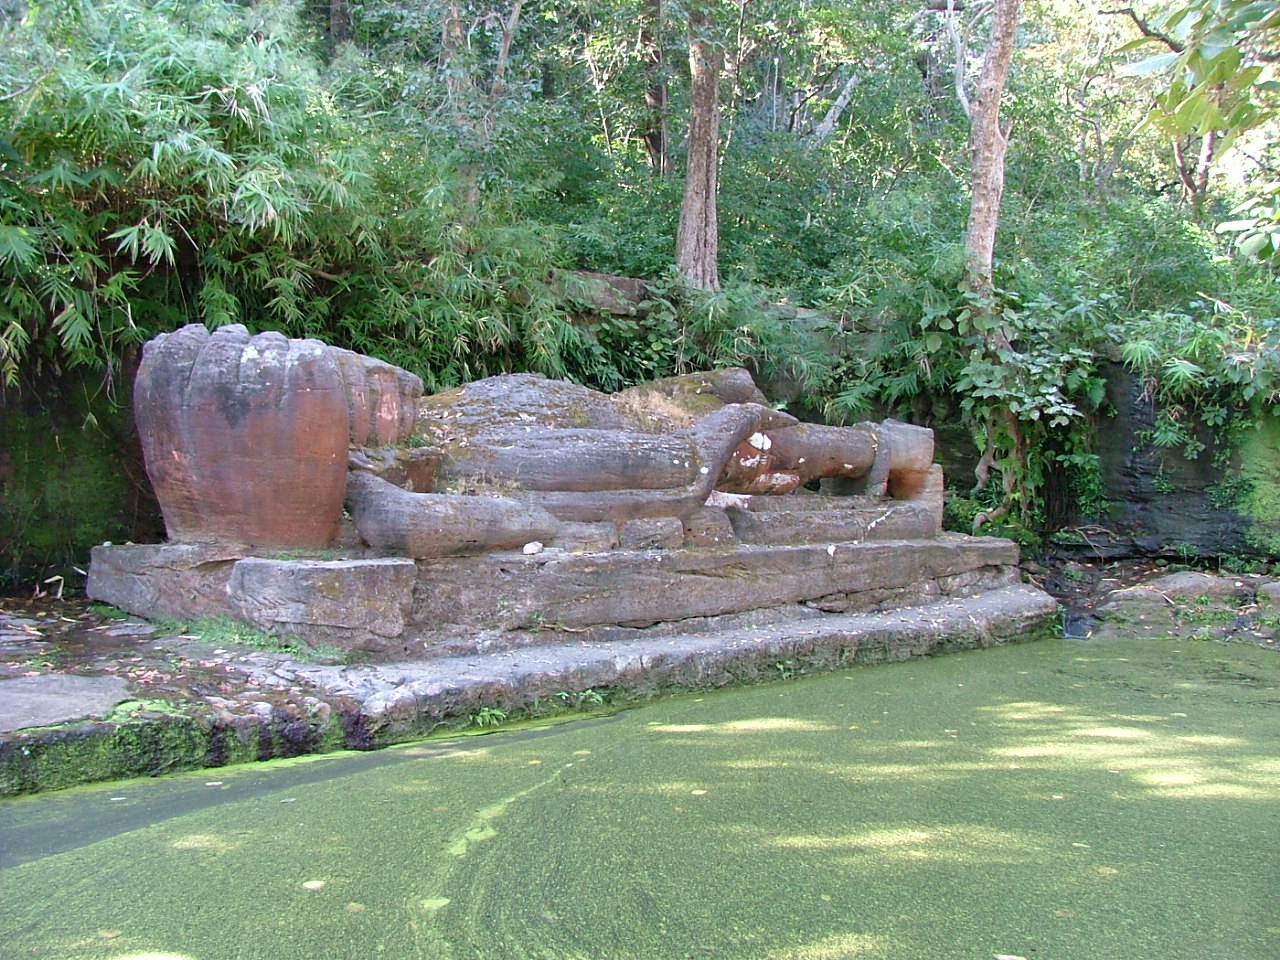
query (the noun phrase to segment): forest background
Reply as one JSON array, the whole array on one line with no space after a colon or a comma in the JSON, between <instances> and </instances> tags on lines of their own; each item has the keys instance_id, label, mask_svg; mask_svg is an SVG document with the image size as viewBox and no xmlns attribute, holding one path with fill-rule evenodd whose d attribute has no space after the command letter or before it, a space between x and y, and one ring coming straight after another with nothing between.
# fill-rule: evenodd
<instances>
[{"instance_id":1,"label":"forest background","mask_svg":"<svg viewBox=\"0 0 1280 960\"><path fill-rule=\"evenodd\" d=\"M966 425L978 478L952 476L951 522L1033 541L1047 530L1106 512L1093 439L1106 422L1101 366L1119 362L1141 379L1158 411L1150 442L1195 457L1208 424L1228 457L1235 438L1280 408L1280 143L1277 138L1280 0L1188 0L1111 8L1077 0L578 0L319 0L230 3L217 0L0 0L0 450L0 588L75 569L93 542L135 535L138 479L103 467L99 454L128 445L128 379L145 340L189 322L280 330L373 354L419 374L431 391L497 372L529 370L610 390L680 371L734 364L789 387L792 409L833 422L885 415ZM973 144L985 109L1002 147L995 256L975 275L971 233L979 193ZM602 313L588 272L646 280L636 312ZM1017 25L1008 77L994 99L979 87L995 56L1000 18Z\"/></svg>"}]
</instances>

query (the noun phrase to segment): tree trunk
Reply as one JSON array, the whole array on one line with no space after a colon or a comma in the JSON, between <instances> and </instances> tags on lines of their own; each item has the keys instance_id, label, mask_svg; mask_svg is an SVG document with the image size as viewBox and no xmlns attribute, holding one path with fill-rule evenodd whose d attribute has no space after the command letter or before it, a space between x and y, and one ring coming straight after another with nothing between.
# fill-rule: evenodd
<instances>
[{"instance_id":1,"label":"tree trunk","mask_svg":"<svg viewBox=\"0 0 1280 960\"><path fill-rule=\"evenodd\" d=\"M505 74L509 60L511 47L520 18L522 6L522 0L515 0L511 12L502 25L502 35L499 52L494 67L494 75L490 93L491 100L495 100L504 92Z\"/></svg>"},{"instance_id":2,"label":"tree trunk","mask_svg":"<svg viewBox=\"0 0 1280 960\"><path fill-rule=\"evenodd\" d=\"M829 109L823 119L814 129L814 139L819 142L826 140L834 131L842 115L852 100L857 86L861 81L861 76L856 73L848 77L838 96Z\"/></svg>"},{"instance_id":3,"label":"tree trunk","mask_svg":"<svg viewBox=\"0 0 1280 960\"><path fill-rule=\"evenodd\" d=\"M668 143L668 97L661 34L663 9L661 0L646 0L640 38L645 61L646 89L645 93L646 115L645 127L642 136L650 167L657 176L666 176L670 171Z\"/></svg>"},{"instance_id":4,"label":"tree trunk","mask_svg":"<svg viewBox=\"0 0 1280 960\"><path fill-rule=\"evenodd\" d=\"M462 115L465 107L463 102L473 88L470 71L466 61L466 31L459 0L450 0L443 13L441 32L441 68L444 75L446 92L455 115Z\"/></svg>"},{"instance_id":5,"label":"tree trunk","mask_svg":"<svg viewBox=\"0 0 1280 960\"><path fill-rule=\"evenodd\" d=\"M691 100L685 187L677 236L676 263L679 270L694 286L709 290L719 290L717 196L719 140L719 81L723 60L723 50L713 37L713 19L708 6L701 4L690 11L689 48L691 75Z\"/></svg>"},{"instance_id":6,"label":"tree trunk","mask_svg":"<svg viewBox=\"0 0 1280 960\"><path fill-rule=\"evenodd\" d=\"M340 44L350 39L350 13L348 0L330 0L328 10L328 37L331 49L335 49Z\"/></svg>"},{"instance_id":7,"label":"tree trunk","mask_svg":"<svg viewBox=\"0 0 1280 960\"><path fill-rule=\"evenodd\" d=\"M1190 148L1195 145L1195 137L1191 136L1174 140L1172 144L1175 170L1182 188L1182 199L1190 204L1193 221L1202 222L1204 204L1207 194L1209 177L1217 146L1217 133L1211 130L1199 138L1198 148L1192 153Z\"/></svg>"},{"instance_id":8,"label":"tree trunk","mask_svg":"<svg viewBox=\"0 0 1280 960\"><path fill-rule=\"evenodd\" d=\"M502 97L511 48L520 20L523 0L515 0L507 17L498 21L501 33L487 92L478 85L473 67L469 38L461 0L447 0L442 13L440 68L443 75L448 107L457 130L459 142L467 146L485 146L492 138L496 112ZM459 217L463 223L472 224L476 220L481 198L479 164L467 159L458 165L458 187Z\"/></svg>"},{"instance_id":9,"label":"tree trunk","mask_svg":"<svg viewBox=\"0 0 1280 960\"><path fill-rule=\"evenodd\" d=\"M993 257L1004 183L1004 164L1007 145L1007 130L1001 127L999 116L1000 103L1012 56L1017 26L1020 0L997 0L977 93L971 115L972 173L971 211L965 239L967 269L970 289L986 301L993 292Z\"/></svg>"},{"instance_id":10,"label":"tree trunk","mask_svg":"<svg viewBox=\"0 0 1280 960\"><path fill-rule=\"evenodd\" d=\"M997 0L976 96L971 106L972 180L970 217L965 237L967 285L976 299L972 306L974 328L982 333L986 354L994 364L1016 364L1018 360L994 297L993 258L1003 187L1008 131L1000 125L999 108L1013 52L1020 0ZM1026 471L1027 439L1021 421L1006 405L988 403L979 406L984 449L976 469L975 493L987 486L993 467L1000 471L1003 490L1001 504L990 512L978 513L973 522L974 533L987 523L1008 513L1015 502L1027 509Z\"/></svg>"}]
</instances>

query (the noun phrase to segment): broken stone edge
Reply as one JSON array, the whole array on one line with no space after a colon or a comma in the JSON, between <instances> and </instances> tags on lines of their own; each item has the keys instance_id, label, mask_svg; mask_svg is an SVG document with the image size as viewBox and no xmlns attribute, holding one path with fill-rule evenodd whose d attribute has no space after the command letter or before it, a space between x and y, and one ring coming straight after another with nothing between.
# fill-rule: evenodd
<instances>
[{"instance_id":1,"label":"broken stone edge","mask_svg":"<svg viewBox=\"0 0 1280 960\"><path fill-rule=\"evenodd\" d=\"M585 648L579 643L539 648L538 665L525 650L431 662L429 674L406 669L401 681L363 699L314 690L320 707L301 717L276 708L269 715L233 716L204 701L166 704L148 703L146 709L121 716L0 734L0 796L56 789L87 783L348 749L375 749L465 727L485 707L504 712L511 721L535 713L535 705L562 694L603 693L611 710L670 693L738 686L1061 635L1057 601L1034 586L1015 583L972 596L882 613L826 615L762 629L740 628L720 634L656 637ZM309 669L294 664L304 678Z\"/></svg>"}]
</instances>

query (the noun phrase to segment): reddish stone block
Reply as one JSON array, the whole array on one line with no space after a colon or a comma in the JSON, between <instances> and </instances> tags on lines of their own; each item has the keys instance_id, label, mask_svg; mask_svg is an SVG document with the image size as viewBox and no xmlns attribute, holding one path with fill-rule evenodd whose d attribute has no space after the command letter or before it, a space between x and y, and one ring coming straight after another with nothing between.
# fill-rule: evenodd
<instances>
[{"instance_id":1,"label":"reddish stone block","mask_svg":"<svg viewBox=\"0 0 1280 960\"><path fill-rule=\"evenodd\" d=\"M291 340L276 332L251 337L242 325L225 326L211 334L201 325L190 325L146 345L135 388L135 413L147 467L172 541L215 542L282 548L324 548L334 539L340 517L346 482L349 417L343 382L330 349L315 340Z\"/></svg>"}]
</instances>

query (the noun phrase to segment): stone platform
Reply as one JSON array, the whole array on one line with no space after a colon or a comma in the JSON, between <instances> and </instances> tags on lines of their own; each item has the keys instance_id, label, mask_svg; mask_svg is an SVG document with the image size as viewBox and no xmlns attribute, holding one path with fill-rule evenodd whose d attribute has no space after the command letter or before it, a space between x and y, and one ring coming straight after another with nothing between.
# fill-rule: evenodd
<instances>
[{"instance_id":1,"label":"stone platform","mask_svg":"<svg viewBox=\"0 0 1280 960\"><path fill-rule=\"evenodd\" d=\"M576 553L557 547L422 560L383 557L299 558L247 556L225 547L178 544L102 546L93 549L88 595L146 619L190 620L227 617L247 623L268 634L360 653L375 660L428 659L464 651L529 646L568 634L606 640L622 628L650 627L771 609L834 613L875 612L971 595L1018 582L1018 547L1009 540L948 534L923 538L804 544L758 544ZM910 504L881 510L886 517L896 510L910 516ZM782 512L755 516L787 518Z\"/></svg>"}]
</instances>

